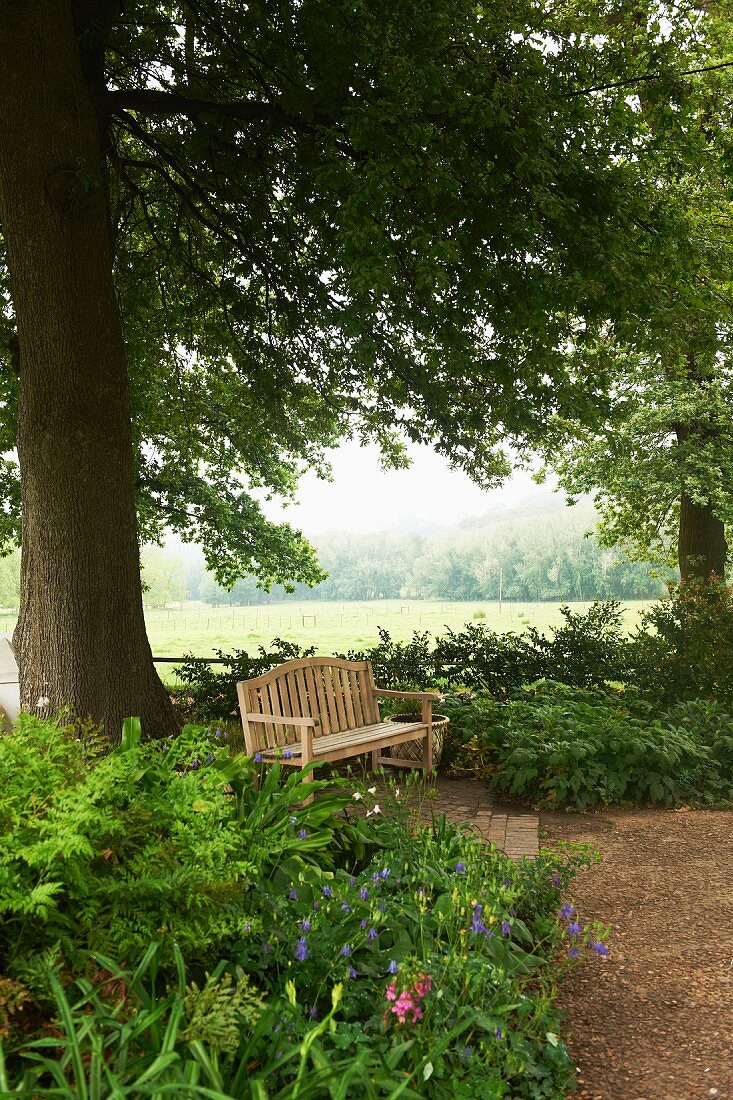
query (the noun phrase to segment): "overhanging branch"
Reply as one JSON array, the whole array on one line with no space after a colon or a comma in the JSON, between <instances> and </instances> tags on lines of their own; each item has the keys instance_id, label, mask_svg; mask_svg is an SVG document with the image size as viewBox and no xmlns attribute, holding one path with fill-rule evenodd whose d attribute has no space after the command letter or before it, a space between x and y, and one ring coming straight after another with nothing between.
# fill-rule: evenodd
<instances>
[{"instance_id":1,"label":"overhanging branch","mask_svg":"<svg viewBox=\"0 0 733 1100\"><path fill-rule=\"evenodd\" d=\"M308 131L315 125L333 126L336 120L316 112L308 119L290 114L277 104L252 100L245 100L230 102L217 102L190 96L177 91L164 91L156 89L123 89L108 91L106 96L107 104L113 114L122 114L129 111L161 117L181 116L189 118L196 118L205 114L233 119L247 123L263 121L276 121L289 128Z\"/></svg>"},{"instance_id":2,"label":"overhanging branch","mask_svg":"<svg viewBox=\"0 0 733 1100\"><path fill-rule=\"evenodd\" d=\"M651 73L606 84L580 89L567 93L566 98L574 98L590 94L595 92L611 90L631 86L640 83L656 81L671 77L681 77L701 74L726 68L733 67L733 58L706 66L687 70Z\"/></svg>"}]
</instances>

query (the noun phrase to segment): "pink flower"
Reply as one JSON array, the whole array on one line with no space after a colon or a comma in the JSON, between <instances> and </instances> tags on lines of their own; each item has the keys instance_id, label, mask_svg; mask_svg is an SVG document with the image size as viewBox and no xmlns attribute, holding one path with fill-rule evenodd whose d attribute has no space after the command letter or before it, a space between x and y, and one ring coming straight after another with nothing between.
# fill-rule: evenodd
<instances>
[{"instance_id":1,"label":"pink flower","mask_svg":"<svg viewBox=\"0 0 733 1100\"><path fill-rule=\"evenodd\" d=\"M387 1000L391 1001L395 1001L397 996L396 991L396 982L393 981L387 986L385 994Z\"/></svg>"},{"instance_id":2,"label":"pink flower","mask_svg":"<svg viewBox=\"0 0 733 1100\"><path fill-rule=\"evenodd\" d=\"M391 1012L397 1016L398 1022L404 1024L407 1019L407 1014L414 1011L417 1007L413 1002L409 991L403 991L399 996L396 1002L392 1007Z\"/></svg>"},{"instance_id":3,"label":"pink flower","mask_svg":"<svg viewBox=\"0 0 733 1100\"><path fill-rule=\"evenodd\" d=\"M420 999L424 998L431 990L432 986L432 975L421 974L419 979L414 984L414 991Z\"/></svg>"}]
</instances>

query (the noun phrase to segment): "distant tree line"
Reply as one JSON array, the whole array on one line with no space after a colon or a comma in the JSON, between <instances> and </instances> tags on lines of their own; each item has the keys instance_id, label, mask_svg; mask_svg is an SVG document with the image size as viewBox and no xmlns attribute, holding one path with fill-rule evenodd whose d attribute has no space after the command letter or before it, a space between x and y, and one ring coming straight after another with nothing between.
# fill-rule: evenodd
<instances>
[{"instance_id":1,"label":"distant tree line","mask_svg":"<svg viewBox=\"0 0 733 1100\"><path fill-rule=\"evenodd\" d=\"M567 601L614 597L621 599L654 599L664 592L664 578L648 564L629 561L623 555L599 546L595 537L587 534L595 516L589 508L544 515L516 515L488 526L455 528L442 535L333 533L315 539L321 565L330 576L313 588L297 584L292 599L372 600L386 598L441 598L458 600ZM238 581L230 591L220 587L201 561L191 560L185 568L183 560L151 548L144 555L144 581L149 586L145 601L158 606L184 599L200 600L213 605L242 605L274 602L289 598L284 588L276 585L269 593L257 588L254 579Z\"/></svg>"},{"instance_id":2,"label":"distant tree line","mask_svg":"<svg viewBox=\"0 0 733 1100\"><path fill-rule=\"evenodd\" d=\"M500 595L508 601L561 600L591 600L596 598L653 599L664 592L663 577L648 564L629 561L623 555L599 546L594 535L585 536L594 519L588 510L527 517L512 517L488 527L460 527L442 535L333 533L314 539L322 566L330 576L313 588L297 584L292 599L368 600L386 598L429 598L498 600ZM221 587L206 569L200 551L181 554L150 545L142 551L144 596L147 607L160 607L189 600L200 600L213 605L244 605L277 602L291 597L282 586L274 586L269 593L257 588L254 578L238 581L230 591ZM20 551L0 558L0 608L17 609L20 598Z\"/></svg>"}]
</instances>

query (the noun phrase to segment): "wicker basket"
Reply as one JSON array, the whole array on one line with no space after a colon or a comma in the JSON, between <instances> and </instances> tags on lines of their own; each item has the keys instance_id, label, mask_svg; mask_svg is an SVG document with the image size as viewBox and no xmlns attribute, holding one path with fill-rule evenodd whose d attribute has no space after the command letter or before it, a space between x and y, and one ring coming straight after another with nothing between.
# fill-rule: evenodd
<instances>
[{"instance_id":1,"label":"wicker basket","mask_svg":"<svg viewBox=\"0 0 733 1100\"><path fill-rule=\"evenodd\" d=\"M432 719L433 741L433 761L435 765L439 764L442 756L444 740L449 721L447 716L439 714L434 714ZM421 763L423 759L423 739L416 739L389 748L390 756L394 748L394 755L401 758ZM402 713L389 716L388 721L401 723L421 721L421 715L413 713Z\"/></svg>"}]
</instances>

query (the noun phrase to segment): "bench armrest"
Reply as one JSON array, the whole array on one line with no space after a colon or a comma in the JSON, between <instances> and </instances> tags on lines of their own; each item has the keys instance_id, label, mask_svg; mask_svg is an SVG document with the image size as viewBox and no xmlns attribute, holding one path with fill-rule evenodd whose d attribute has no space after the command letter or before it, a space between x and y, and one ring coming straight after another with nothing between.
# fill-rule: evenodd
<instances>
[{"instance_id":1,"label":"bench armrest","mask_svg":"<svg viewBox=\"0 0 733 1100\"><path fill-rule=\"evenodd\" d=\"M309 727L313 728L319 725L319 720L311 718L278 716L267 713L251 713L247 712L246 717L248 723L254 723L290 726L307 728Z\"/></svg>"},{"instance_id":2,"label":"bench armrest","mask_svg":"<svg viewBox=\"0 0 733 1100\"><path fill-rule=\"evenodd\" d=\"M375 686L372 690L372 694L386 698L396 698L419 701L428 700L437 702L444 697L437 693L426 692L404 691L384 689Z\"/></svg>"}]
</instances>

